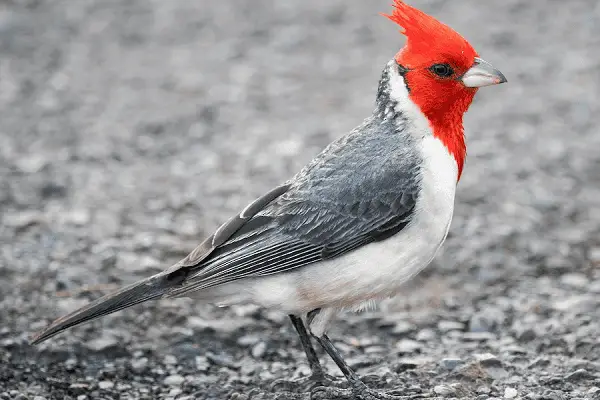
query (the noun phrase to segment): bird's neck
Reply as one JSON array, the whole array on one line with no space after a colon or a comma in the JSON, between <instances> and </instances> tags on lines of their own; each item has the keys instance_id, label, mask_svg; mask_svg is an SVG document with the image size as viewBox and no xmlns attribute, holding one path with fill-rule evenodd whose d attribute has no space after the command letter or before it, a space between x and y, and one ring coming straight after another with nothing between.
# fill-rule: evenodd
<instances>
[{"instance_id":1,"label":"bird's neck","mask_svg":"<svg viewBox=\"0 0 600 400\"><path fill-rule=\"evenodd\" d=\"M457 181L460 180L466 156L466 146L464 134L463 119L462 113L460 114L451 114L447 115L442 118L432 118L428 117L434 136L442 142L456 161L458 170Z\"/></svg>"},{"instance_id":2,"label":"bird's neck","mask_svg":"<svg viewBox=\"0 0 600 400\"><path fill-rule=\"evenodd\" d=\"M402 108L414 109L428 122L434 136L442 142L456 161L458 172L458 179L460 179L466 157L466 147L463 124L463 115L468 108L472 98L467 98L463 101L458 101L443 109L430 107L414 98L414 94L410 91L401 77L394 76L387 67L383 73L380 81L376 101L376 107L374 113L379 119L386 119L393 124L403 125L414 113Z\"/></svg>"}]
</instances>

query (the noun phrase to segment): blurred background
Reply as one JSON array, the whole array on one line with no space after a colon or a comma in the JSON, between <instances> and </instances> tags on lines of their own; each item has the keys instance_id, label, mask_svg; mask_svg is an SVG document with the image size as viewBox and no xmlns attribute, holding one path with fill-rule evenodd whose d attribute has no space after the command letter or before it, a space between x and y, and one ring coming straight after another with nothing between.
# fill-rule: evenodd
<instances>
[{"instance_id":1,"label":"blurred background","mask_svg":"<svg viewBox=\"0 0 600 400\"><path fill-rule=\"evenodd\" d=\"M391 0L218 1L4 0L0 4L0 399L127 398L224 398L237 391L243 399L251 389L264 398L286 398L272 382L304 376L308 369L294 333L285 316L248 306L219 309L182 299L140 306L66 333L34 349L26 343L31 334L51 320L117 287L159 271L180 259L223 221L269 189L287 179L331 141L352 129L372 112L380 71L404 43L396 25L377 14L390 11ZM505 74L509 83L481 90L465 119L468 158L458 192L455 216L447 243L435 263L407 287L405 295L363 315L350 315L330 332L360 375L373 374L370 386L468 398L517 394L562 399L600 396L600 72L600 3L594 0L538 1L414 0L410 2L456 29L490 62ZM340 375L331 361L325 361L332 375Z\"/></svg>"}]
</instances>

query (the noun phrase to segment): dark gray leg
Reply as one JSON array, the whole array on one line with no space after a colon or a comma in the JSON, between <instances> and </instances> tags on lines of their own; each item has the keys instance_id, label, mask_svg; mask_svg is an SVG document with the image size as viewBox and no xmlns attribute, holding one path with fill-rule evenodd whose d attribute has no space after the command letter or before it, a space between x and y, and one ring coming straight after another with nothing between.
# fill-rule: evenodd
<instances>
[{"instance_id":1,"label":"dark gray leg","mask_svg":"<svg viewBox=\"0 0 600 400\"><path fill-rule=\"evenodd\" d=\"M307 331L301 318L297 316L290 314L289 316L291 321L299 336L301 343L306 355L312 374L316 378L320 378L324 377L324 372L320 364L318 357L314 348L311 342L311 338Z\"/></svg>"},{"instance_id":2,"label":"dark gray leg","mask_svg":"<svg viewBox=\"0 0 600 400\"><path fill-rule=\"evenodd\" d=\"M335 347L327 335L316 337L315 338L338 366L350 384L351 390L347 390L335 388L318 388L324 398L348 399L373 400L388 400L411 399L422 397L418 395L408 396L399 396L378 392L370 389L362 382L358 376L343 359L339 352Z\"/></svg>"},{"instance_id":3,"label":"dark gray leg","mask_svg":"<svg viewBox=\"0 0 600 400\"><path fill-rule=\"evenodd\" d=\"M311 341L311 336L308 332L301 318L295 315L289 315L291 321L297 332L306 355L311 371L311 377L301 379L293 381L282 379L277 380L271 384L271 390L278 392L309 392L320 386L334 385L334 381L330 376L326 375L320 363L316 352Z\"/></svg>"},{"instance_id":4,"label":"dark gray leg","mask_svg":"<svg viewBox=\"0 0 600 400\"><path fill-rule=\"evenodd\" d=\"M352 387L362 387L366 388L366 385L362 382L358 376L348 365L343 359L339 352L335 347L327 335L323 333L323 336L319 337L315 337L316 339L329 355L340 369Z\"/></svg>"}]
</instances>

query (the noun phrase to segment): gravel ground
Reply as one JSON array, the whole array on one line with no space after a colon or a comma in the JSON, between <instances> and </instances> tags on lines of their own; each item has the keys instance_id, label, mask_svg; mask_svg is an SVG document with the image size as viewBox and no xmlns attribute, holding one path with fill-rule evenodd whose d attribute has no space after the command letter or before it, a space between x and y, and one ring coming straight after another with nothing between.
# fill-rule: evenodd
<instances>
[{"instance_id":1,"label":"gravel ground","mask_svg":"<svg viewBox=\"0 0 600 400\"><path fill-rule=\"evenodd\" d=\"M390 0L217 1L153 0L3 0L0 4L0 272L0 399L307 399L309 394L289 394L290 381L307 375L308 368L295 333L285 316L250 306L219 308L182 299L145 304L79 328L34 348L26 343L31 334L53 319L121 285L156 272L178 260L233 212L291 175L329 142L352 128L371 112L380 70L404 42L394 25L376 14L389 11ZM459 189L455 217L446 246L434 264L406 287L405 296L383 303L377 310L345 316L330 332L344 355L372 387L441 398L600 399L600 4L596 0L412 1L462 32L485 58L503 71L510 83L481 91L466 119L469 157ZM331 375L342 377L331 361L323 356Z\"/></svg>"}]
</instances>

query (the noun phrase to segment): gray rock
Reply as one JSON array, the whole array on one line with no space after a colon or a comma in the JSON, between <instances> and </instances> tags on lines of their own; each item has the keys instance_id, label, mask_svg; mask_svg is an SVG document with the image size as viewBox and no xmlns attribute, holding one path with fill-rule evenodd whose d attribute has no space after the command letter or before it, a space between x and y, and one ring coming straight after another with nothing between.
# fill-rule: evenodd
<instances>
[{"instance_id":1,"label":"gray rock","mask_svg":"<svg viewBox=\"0 0 600 400\"><path fill-rule=\"evenodd\" d=\"M405 353L407 354L412 353L422 348L423 344L417 341L412 340L408 339L402 339L396 343L395 348L399 353Z\"/></svg>"},{"instance_id":2,"label":"gray rock","mask_svg":"<svg viewBox=\"0 0 600 400\"><path fill-rule=\"evenodd\" d=\"M148 362L149 362L148 358L144 357L140 357L142 358L137 358L133 359L130 361L132 369L137 372L139 373L145 370L148 366Z\"/></svg>"},{"instance_id":3,"label":"gray rock","mask_svg":"<svg viewBox=\"0 0 600 400\"><path fill-rule=\"evenodd\" d=\"M450 371L463 364L465 362L464 361L458 358L445 358L440 361L440 365L445 369Z\"/></svg>"},{"instance_id":4,"label":"gray rock","mask_svg":"<svg viewBox=\"0 0 600 400\"><path fill-rule=\"evenodd\" d=\"M462 331L464 328L464 324L460 322L455 321L451 321L443 320L439 322L438 323L438 329L443 332L446 332L455 330Z\"/></svg>"},{"instance_id":5,"label":"gray rock","mask_svg":"<svg viewBox=\"0 0 600 400\"><path fill-rule=\"evenodd\" d=\"M263 357L266 353L267 348L267 344L264 342L260 342L253 346L251 353L253 358L258 359L263 358Z\"/></svg>"},{"instance_id":6,"label":"gray rock","mask_svg":"<svg viewBox=\"0 0 600 400\"><path fill-rule=\"evenodd\" d=\"M504 391L504 398L508 399L512 399L518 396L518 391L515 389L510 387L506 387Z\"/></svg>"},{"instance_id":7,"label":"gray rock","mask_svg":"<svg viewBox=\"0 0 600 400\"><path fill-rule=\"evenodd\" d=\"M392 329L392 333L398 335L406 335L410 333L415 331L417 329L416 325L413 324L409 322L401 320L396 323Z\"/></svg>"},{"instance_id":8,"label":"gray rock","mask_svg":"<svg viewBox=\"0 0 600 400\"><path fill-rule=\"evenodd\" d=\"M436 337L436 332L431 329L423 329L418 332L416 336L416 340L422 341L424 342L428 342L435 339Z\"/></svg>"},{"instance_id":9,"label":"gray rock","mask_svg":"<svg viewBox=\"0 0 600 400\"><path fill-rule=\"evenodd\" d=\"M98 382L98 387L103 390L108 390L113 389L115 385L114 382L105 380L106 381L102 381Z\"/></svg>"},{"instance_id":10,"label":"gray rock","mask_svg":"<svg viewBox=\"0 0 600 400\"><path fill-rule=\"evenodd\" d=\"M502 326L506 318L505 314L500 308L494 307L487 307L472 315L469 324L469 331L474 333L485 332L492 332Z\"/></svg>"},{"instance_id":11,"label":"gray rock","mask_svg":"<svg viewBox=\"0 0 600 400\"><path fill-rule=\"evenodd\" d=\"M589 380L594 378L594 375L586 370L587 369L579 369L577 370L572 372L566 375L564 379L568 381L573 382L583 380Z\"/></svg>"},{"instance_id":12,"label":"gray rock","mask_svg":"<svg viewBox=\"0 0 600 400\"><path fill-rule=\"evenodd\" d=\"M166 377L163 381L164 385L171 386L176 386L180 385L184 382L185 378L182 376L177 374L173 374Z\"/></svg>"},{"instance_id":13,"label":"gray rock","mask_svg":"<svg viewBox=\"0 0 600 400\"><path fill-rule=\"evenodd\" d=\"M582 288L589 284L589 279L583 274L577 273L569 273L561 276L560 281L563 284L575 288Z\"/></svg>"},{"instance_id":14,"label":"gray rock","mask_svg":"<svg viewBox=\"0 0 600 400\"><path fill-rule=\"evenodd\" d=\"M84 344L86 348L92 351L97 352L107 352L112 350L117 347L119 343L118 339L111 335L104 335L100 337L89 341Z\"/></svg>"}]
</instances>

